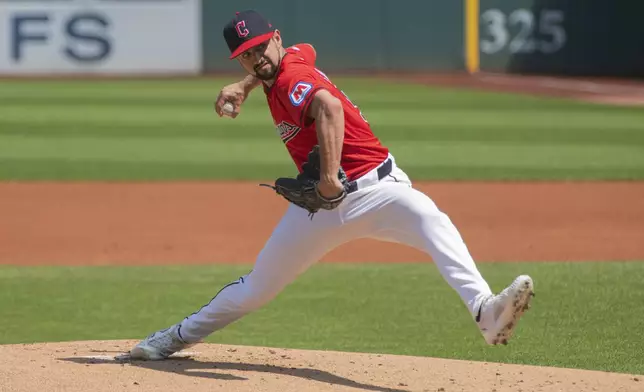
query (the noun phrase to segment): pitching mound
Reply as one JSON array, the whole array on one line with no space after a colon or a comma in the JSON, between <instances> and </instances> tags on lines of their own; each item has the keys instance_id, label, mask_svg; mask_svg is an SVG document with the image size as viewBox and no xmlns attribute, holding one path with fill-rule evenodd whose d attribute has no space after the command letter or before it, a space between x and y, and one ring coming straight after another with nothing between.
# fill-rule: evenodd
<instances>
[{"instance_id":1,"label":"pitching mound","mask_svg":"<svg viewBox=\"0 0 644 392\"><path fill-rule=\"evenodd\" d=\"M298 391L442 391L487 392L548 391L642 391L644 383L640 376L590 371L404 356L314 351L206 344L197 345L189 352L179 355L175 359L159 362L131 361L119 358L136 341L86 341L66 343L27 344L0 346L0 383L3 392L64 390L68 392L133 391L277 391L281 392Z\"/></svg>"}]
</instances>

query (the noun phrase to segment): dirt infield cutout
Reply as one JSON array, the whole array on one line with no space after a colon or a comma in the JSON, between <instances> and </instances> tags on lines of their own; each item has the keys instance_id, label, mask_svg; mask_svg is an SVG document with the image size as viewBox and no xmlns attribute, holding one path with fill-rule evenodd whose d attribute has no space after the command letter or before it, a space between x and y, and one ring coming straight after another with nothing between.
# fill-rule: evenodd
<instances>
[{"instance_id":1,"label":"dirt infield cutout","mask_svg":"<svg viewBox=\"0 0 644 392\"><path fill-rule=\"evenodd\" d=\"M47 264L84 265L133 265L239 263L252 263L288 205L282 198L267 193L254 183L61 183L37 183L0 183L0 264L29 265ZM416 187L431 196L456 224L476 261L589 261L644 260L644 246L640 240L644 218L644 182L479 183L417 182ZM427 255L407 246L371 240L356 240L340 247L323 258L326 262L421 262L432 261Z\"/></svg>"},{"instance_id":2,"label":"dirt infield cutout","mask_svg":"<svg viewBox=\"0 0 644 392\"><path fill-rule=\"evenodd\" d=\"M273 348L207 344L200 344L173 359L159 362L131 361L117 358L137 341L84 341L63 343L25 344L0 346L0 380L3 392L61 391L71 392L160 391L202 392L207 391L253 392L260 391L298 392L305 391L361 391L396 392L416 391L471 392L547 392L554 391L579 392L583 391L616 392L642 391L644 387L644 376L582 370L391 355L311 351Z\"/></svg>"}]
</instances>

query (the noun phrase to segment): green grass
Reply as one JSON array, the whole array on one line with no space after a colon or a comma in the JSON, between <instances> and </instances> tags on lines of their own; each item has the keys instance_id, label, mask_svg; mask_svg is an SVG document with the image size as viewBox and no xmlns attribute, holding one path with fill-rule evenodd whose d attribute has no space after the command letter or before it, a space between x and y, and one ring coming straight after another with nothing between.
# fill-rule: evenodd
<instances>
[{"instance_id":1,"label":"green grass","mask_svg":"<svg viewBox=\"0 0 644 392\"><path fill-rule=\"evenodd\" d=\"M530 273L535 279L536 296L532 310L525 316L511 344L497 347L486 346L464 306L431 264L348 265L322 264L314 266L265 307L209 337L206 341L233 344L403 354L567 367L644 374L644 320L642 316L644 263L615 263L551 263L483 264L479 267L495 291L501 290L519 273ZM12 343L96 339L137 339L179 320L204 304L225 284L248 272L250 266L163 267L117 268L113 267L39 268L0 267L0 344Z\"/></svg>"},{"instance_id":2,"label":"green grass","mask_svg":"<svg viewBox=\"0 0 644 392\"><path fill-rule=\"evenodd\" d=\"M294 167L276 133L262 92L258 90L251 95L238 119L219 118L212 112L212 103L220 88L234 79L200 79L196 80L134 81L123 80L95 81L0 81L0 180L32 180L45 179L78 180L263 179L293 173ZM392 151L401 165L415 179L644 179L644 111L636 108L622 108L496 93L442 89L357 78L334 78L335 82L359 105L371 123L376 134Z\"/></svg>"}]
</instances>

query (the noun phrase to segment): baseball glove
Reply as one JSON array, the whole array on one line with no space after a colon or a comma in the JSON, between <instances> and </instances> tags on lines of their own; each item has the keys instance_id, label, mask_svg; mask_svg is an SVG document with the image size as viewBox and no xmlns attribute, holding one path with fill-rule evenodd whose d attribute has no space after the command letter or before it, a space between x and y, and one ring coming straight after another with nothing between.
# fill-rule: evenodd
<instances>
[{"instance_id":1,"label":"baseball glove","mask_svg":"<svg viewBox=\"0 0 644 392\"><path fill-rule=\"evenodd\" d=\"M328 199L322 196L319 192L317 186L320 180L320 162L319 147L317 144L309 153L306 161L302 167L302 173L298 174L296 178L286 177L281 177L276 179L274 185L264 184L259 185L272 188L279 195L283 197L290 202L308 211L311 218L321 209L331 210L337 207L345 198L347 194L348 182L346 174L341 167L337 176L344 186L343 192L337 197L333 199Z\"/></svg>"}]
</instances>

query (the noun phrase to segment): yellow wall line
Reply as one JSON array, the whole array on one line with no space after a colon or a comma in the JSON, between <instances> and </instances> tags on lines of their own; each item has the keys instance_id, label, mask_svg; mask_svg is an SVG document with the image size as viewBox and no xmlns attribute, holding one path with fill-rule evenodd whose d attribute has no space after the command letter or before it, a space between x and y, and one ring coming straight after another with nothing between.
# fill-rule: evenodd
<instances>
[{"instance_id":1,"label":"yellow wall line","mask_svg":"<svg viewBox=\"0 0 644 392\"><path fill-rule=\"evenodd\" d=\"M465 0L465 39L466 61L466 68L469 73L475 73L479 71L480 62L479 41L479 0Z\"/></svg>"}]
</instances>

